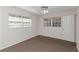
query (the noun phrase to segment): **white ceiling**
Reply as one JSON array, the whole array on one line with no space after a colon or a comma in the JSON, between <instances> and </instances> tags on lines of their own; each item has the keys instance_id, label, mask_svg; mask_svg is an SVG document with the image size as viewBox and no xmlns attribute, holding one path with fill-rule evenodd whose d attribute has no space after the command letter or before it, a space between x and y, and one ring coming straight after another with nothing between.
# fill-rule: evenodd
<instances>
[{"instance_id":1,"label":"white ceiling","mask_svg":"<svg viewBox=\"0 0 79 59\"><path fill-rule=\"evenodd\" d=\"M36 14L39 14L40 16L42 8L41 7L43 6L18 6L19 8L32 12ZM73 9L77 7L71 6L48 6L49 13L54 12L66 10L70 9L74 8Z\"/></svg>"}]
</instances>

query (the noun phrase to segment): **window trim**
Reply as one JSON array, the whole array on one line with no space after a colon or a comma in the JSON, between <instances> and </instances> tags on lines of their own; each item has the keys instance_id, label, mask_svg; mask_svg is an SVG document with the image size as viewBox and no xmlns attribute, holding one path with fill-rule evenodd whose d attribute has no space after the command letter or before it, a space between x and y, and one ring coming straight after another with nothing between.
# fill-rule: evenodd
<instances>
[{"instance_id":1,"label":"window trim","mask_svg":"<svg viewBox=\"0 0 79 59\"><path fill-rule=\"evenodd\" d=\"M61 22L62 24L61 19L61 17L51 17L49 18L44 18L44 26L47 27L61 27ZM47 25L49 25L48 22L50 19L50 26ZM48 20L45 20L46 19Z\"/></svg>"},{"instance_id":2,"label":"window trim","mask_svg":"<svg viewBox=\"0 0 79 59\"><path fill-rule=\"evenodd\" d=\"M8 23L9 28L21 28L24 27L25 28L25 27L32 27L32 18L31 17L26 17L26 16L19 16L19 15L9 14L9 16L8 16L8 21L10 22ZM30 19L29 24L27 25L26 26L24 25L25 22L23 22L23 18ZM10 18L9 17L14 17L15 20L14 21L13 20L10 20ZM20 21L17 21L18 19L16 20L15 18L17 18L20 17ZM14 23L14 25L11 25L12 23ZM26 21L27 22L27 21ZM16 25L17 24L17 25ZM29 25L30 25L30 26Z\"/></svg>"}]
</instances>

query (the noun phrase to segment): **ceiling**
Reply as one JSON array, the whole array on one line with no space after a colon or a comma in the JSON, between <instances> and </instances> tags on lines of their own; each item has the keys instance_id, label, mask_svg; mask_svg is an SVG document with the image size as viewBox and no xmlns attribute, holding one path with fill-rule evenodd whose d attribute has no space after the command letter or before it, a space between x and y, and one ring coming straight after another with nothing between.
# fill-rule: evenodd
<instances>
[{"instance_id":1,"label":"ceiling","mask_svg":"<svg viewBox=\"0 0 79 59\"><path fill-rule=\"evenodd\" d=\"M65 10L74 9L77 7L75 6L48 6L49 13L54 12L61 11ZM40 15L41 14L42 6L17 6L20 8L34 13Z\"/></svg>"}]
</instances>

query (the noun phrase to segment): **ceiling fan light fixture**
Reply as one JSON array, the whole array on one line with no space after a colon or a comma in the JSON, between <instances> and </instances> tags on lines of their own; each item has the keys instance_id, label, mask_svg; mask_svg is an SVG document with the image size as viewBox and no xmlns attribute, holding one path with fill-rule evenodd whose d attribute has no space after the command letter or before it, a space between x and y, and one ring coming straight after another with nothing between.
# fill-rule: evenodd
<instances>
[{"instance_id":1,"label":"ceiling fan light fixture","mask_svg":"<svg viewBox=\"0 0 79 59\"><path fill-rule=\"evenodd\" d=\"M46 6L42 6L42 12L43 14L47 14L48 12L48 7Z\"/></svg>"}]
</instances>

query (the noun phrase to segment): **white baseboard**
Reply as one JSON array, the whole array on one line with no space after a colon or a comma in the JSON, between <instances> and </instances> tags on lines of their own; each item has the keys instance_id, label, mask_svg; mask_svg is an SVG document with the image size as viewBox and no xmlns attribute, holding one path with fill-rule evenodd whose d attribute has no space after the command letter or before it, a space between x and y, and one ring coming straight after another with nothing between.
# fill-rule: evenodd
<instances>
[{"instance_id":1,"label":"white baseboard","mask_svg":"<svg viewBox=\"0 0 79 59\"><path fill-rule=\"evenodd\" d=\"M27 38L27 37L20 41L17 41L11 44L7 45L1 47L0 50L2 50L11 46L17 44L26 40L28 40L33 37L37 36L38 35L35 35L31 36Z\"/></svg>"}]
</instances>

